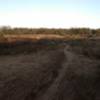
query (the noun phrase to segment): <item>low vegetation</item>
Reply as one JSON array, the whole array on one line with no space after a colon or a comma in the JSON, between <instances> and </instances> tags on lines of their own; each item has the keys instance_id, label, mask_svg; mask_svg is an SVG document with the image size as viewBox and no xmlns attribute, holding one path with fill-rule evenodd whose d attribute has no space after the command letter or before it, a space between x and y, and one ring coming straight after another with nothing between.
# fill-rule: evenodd
<instances>
[{"instance_id":1,"label":"low vegetation","mask_svg":"<svg viewBox=\"0 0 100 100\"><path fill-rule=\"evenodd\" d=\"M96 29L82 28L78 28L62 29L52 29L42 28L38 29L24 28L15 28L5 27L1 27L0 30L0 38L1 42L3 40L10 40L9 38L17 39L20 38L20 39L25 38L23 39L30 38L36 39L45 38L54 38L52 37L57 38L63 38L67 39L71 38L72 39L87 38L98 38L100 35L100 29Z\"/></svg>"}]
</instances>

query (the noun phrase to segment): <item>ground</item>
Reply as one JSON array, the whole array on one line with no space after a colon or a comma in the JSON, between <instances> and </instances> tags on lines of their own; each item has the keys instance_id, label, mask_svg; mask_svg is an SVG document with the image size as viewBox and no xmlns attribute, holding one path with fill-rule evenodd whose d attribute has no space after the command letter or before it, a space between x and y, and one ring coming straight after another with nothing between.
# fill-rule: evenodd
<instances>
[{"instance_id":1,"label":"ground","mask_svg":"<svg viewBox=\"0 0 100 100\"><path fill-rule=\"evenodd\" d=\"M70 51L70 46L66 45L65 44L63 48L51 49L44 49L40 50L37 52L32 52L28 54L6 55L1 55L0 58L0 100L99 100L100 98L100 88L99 84L100 84L99 78L100 74L100 65L99 61L94 59L90 59L89 57L79 54L76 53L71 50Z\"/></svg>"}]
</instances>

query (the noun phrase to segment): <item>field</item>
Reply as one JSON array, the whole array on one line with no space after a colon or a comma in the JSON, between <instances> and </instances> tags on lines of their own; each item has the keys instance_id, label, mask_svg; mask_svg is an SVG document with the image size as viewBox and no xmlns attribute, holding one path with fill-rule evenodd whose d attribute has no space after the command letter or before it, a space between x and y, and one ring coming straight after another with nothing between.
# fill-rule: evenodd
<instances>
[{"instance_id":1,"label":"field","mask_svg":"<svg viewBox=\"0 0 100 100\"><path fill-rule=\"evenodd\" d=\"M57 35L33 35L28 37L26 34L23 38L23 36L15 35L9 36L11 35L5 35L5 38L0 41L0 100L99 100L100 98L100 45L100 40L95 38L96 39L78 38L70 39L63 36Z\"/></svg>"}]
</instances>

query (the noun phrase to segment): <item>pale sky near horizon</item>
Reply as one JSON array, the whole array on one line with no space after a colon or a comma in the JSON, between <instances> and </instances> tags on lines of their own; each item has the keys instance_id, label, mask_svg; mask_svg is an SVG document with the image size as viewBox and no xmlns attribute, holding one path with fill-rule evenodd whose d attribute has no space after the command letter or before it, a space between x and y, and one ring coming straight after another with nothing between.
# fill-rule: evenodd
<instances>
[{"instance_id":1,"label":"pale sky near horizon","mask_svg":"<svg viewBox=\"0 0 100 100\"><path fill-rule=\"evenodd\" d=\"M0 0L0 26L4 26L19 27L27 27L38 28L42 27L49 28L62 28L79 27L97 28L100 28L100 0Z\"/></svg>"}]
</instances>

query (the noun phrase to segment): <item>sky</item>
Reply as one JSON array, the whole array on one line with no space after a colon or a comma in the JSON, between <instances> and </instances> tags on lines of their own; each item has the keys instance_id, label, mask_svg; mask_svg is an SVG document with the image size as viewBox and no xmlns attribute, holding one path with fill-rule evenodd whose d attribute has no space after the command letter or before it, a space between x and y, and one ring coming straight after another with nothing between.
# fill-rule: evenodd
<instances>
[{"instance_id":1,"label":"sky","mask_svg":"<svg viewBox=\"0 0 100 100\"><path fill-rule=\"evenodd\" d=\"M96 28L100 28L100 0L0 0L0 26L4 26L19 27L39 28L70 28L74 27L75 28L79 27Z\"/></svg>"}]
</instances>

